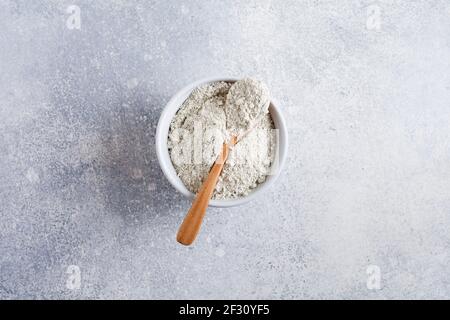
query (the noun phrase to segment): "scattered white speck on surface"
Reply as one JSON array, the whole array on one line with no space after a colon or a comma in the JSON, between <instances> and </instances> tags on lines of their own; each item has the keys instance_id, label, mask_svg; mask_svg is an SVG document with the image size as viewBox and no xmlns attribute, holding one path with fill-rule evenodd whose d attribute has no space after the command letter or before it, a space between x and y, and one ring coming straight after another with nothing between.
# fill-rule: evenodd
<instances>
[{"instance_id":1,"label":"scattered white speck on surface","mask_svg":"<svg viewBox=\"0 0 450 320\"><path fill-rule=\"evenodd\" d=\"M156 189L156 183L151 182L151 183L148 184L148 190L151 191L155 191Z\"/></svg>"},{"instance_id":2,"label":"scattered white speck on surface","mask_svg":"<svg viewBox=\"0 0 450 320\"><path fill-rule=\"evenodd\" d=\"M39 175L34 168L30 167L27 171L26 173L26 177L30 183L38 183L40 180Z\"/></svg>"},{"instance_id":3,"label":"scattered white speck on surface","mask_svg":"<svg viewBox=\"0 0 450 320\"><path fill-rule=\"evenodd\" d=\"M136 88L139 84L139 80L136 78L130 78L132 79L128 79L126 84L128 88L128 89L132 89Z\"/></svg>"},{"instance_id":4,"label":"scattered white speck on surface","mask_svg":"<svg viewBox=\"0 0 450 320\"><path fill-rule=\"evenodd\" d=\"M225 250L221 247L217 249L216 250L215 252L216 256L217 256L221 258L225 256Z\"/></svg>"},{"instance_id":5,"label":"scattered white speck on surface","mask_svg":"<svg viewBox=\"0 0 450 320\"><path fill-rule=\"evenodd\" d=\"M189 8L185 6L187 5L182 4L181 7L181 12L184 16L185 15L189 14Z\"/></svg>"},{"instance_id":6,"label":"scattered white speck on surface","mask_svg":"<svg viewBox=\"0 0 450 320\"><path fill-rule=\"evenodd\" d=\"M139 168L133 168L132 171L131 175L133 179L138 180L138 179L142 179L143 177L143 171Z\"/></svg>"}]
</instances>

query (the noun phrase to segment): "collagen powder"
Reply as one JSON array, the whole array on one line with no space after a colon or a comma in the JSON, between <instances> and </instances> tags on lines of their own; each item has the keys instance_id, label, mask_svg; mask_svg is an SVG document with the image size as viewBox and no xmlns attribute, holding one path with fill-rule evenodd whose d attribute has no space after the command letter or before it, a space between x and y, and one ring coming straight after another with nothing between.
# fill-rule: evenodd
<instances>
[{"instance_id":1,"label":"collagen powder","mask_svg":"<svg viewBox=\"0 0 450 320\"><path fill-rule=\"evenodd\" d=\"M196 88L186 100L173 118L169 132L168 146L171 159L178 175L184 184L191 192L196 193L222 150L223 143L229 135L227 128L239 128L249 115L239 113L239 106L245 105L247 99L251 99L253 92L244 86L233 86L233 97L238 97L237 101L228 101L228 108L231 104L236 106L236 114L230 115L230 110L225 110L227 95L233 83L226 82L214 82ZM276 136L272 119L268 111L264 109L264 114L258 117L253 129L238 142L232 149L220 176L213 195L213 199L232 199L246 196L271 173L276 151Z\"/></svg>"}]
</instances>

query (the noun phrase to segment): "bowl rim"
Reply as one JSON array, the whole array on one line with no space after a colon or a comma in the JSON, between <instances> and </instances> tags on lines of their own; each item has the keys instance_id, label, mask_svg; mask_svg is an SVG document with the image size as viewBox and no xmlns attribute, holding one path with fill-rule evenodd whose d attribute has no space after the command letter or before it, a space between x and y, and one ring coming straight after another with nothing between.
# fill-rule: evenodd
<instances>
[{"instance_id":1,"label":"bowl rim","mask_svg":"<svg viewBox=\"0 0 450 320\"><path fill-rule=\"evenodd\" d=\"M173 117L190 94L197 87L208 83L220 81L230 82L234 82L240 79L236 77L217 77L204 78L193 82L176 92L167 103L162 111L157 125L155 139L156 154L161 169L171 185L179 192L189 199L193 199L195 194L188 190L176 173L167 147L168 135ZM288 144L287 128L286 123L276 100L272 98L269 110L276 127L279 131L277 153L278 151L278 165L275 172L268 176L264 182L260 184L246 196L241 198L221 200L222 199L211 199L209 205L215 207L229 207L241 205L254 199L260 195L271 185L276 181L286 161Z\"/></svg>"}]
</instances>

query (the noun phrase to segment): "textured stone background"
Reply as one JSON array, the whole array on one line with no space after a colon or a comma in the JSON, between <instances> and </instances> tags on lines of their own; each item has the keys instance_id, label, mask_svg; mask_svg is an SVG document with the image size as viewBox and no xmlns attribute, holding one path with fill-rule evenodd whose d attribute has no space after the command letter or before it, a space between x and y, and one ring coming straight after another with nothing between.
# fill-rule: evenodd
<instances>
[{"instance_id":1,"label":"textured stone background","mask_svg":"<svg viewBox=\"0 0 450 320\"><path fill-rule=\"evenodd\" d=\"M0 1L0 298L446 298L450 298L450 71L450 2L446 0L408 1L105 1ZM187 248L175 243L176 230L190 204L170 186L160 171L155 155L154 134L160 112L172 94L191 81L215 75L256 76L265 80L281 104L289 123L290 146L288 163L278 182L262 199L234 209L210 209L196 246ZM66 8L73 3L81 8L81 29L68 29ZM369 265L376 265L381 273L380 290L370 290L366 284ZM81 273L80 289L74 288L67 273L69 265L76 265Z\"/></svg>"}]
</instances>

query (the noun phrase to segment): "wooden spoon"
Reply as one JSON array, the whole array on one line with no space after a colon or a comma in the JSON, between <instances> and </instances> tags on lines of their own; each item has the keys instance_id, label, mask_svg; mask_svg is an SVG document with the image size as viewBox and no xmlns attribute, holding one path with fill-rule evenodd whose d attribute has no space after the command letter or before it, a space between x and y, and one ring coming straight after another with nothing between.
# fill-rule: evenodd
<instances>
[{"instance_id":1,"label":"wooden spoon","mask_svg":"<svg viewBox=\"0 0 450 320\"><path fill-rule=\"evenodd\" d=\"M201 186L191 207L184 219L177 233L177 241L184 245L188 245L192 244L198 234L210 200L214 191L218 179L222 171L224 164L228 157L230 149L233 146L237 143L237 137L233 136L228 143L224 143L223 146L222 152L217 159L211 169L206 179Z\"/></svg>"}]
</instances>

